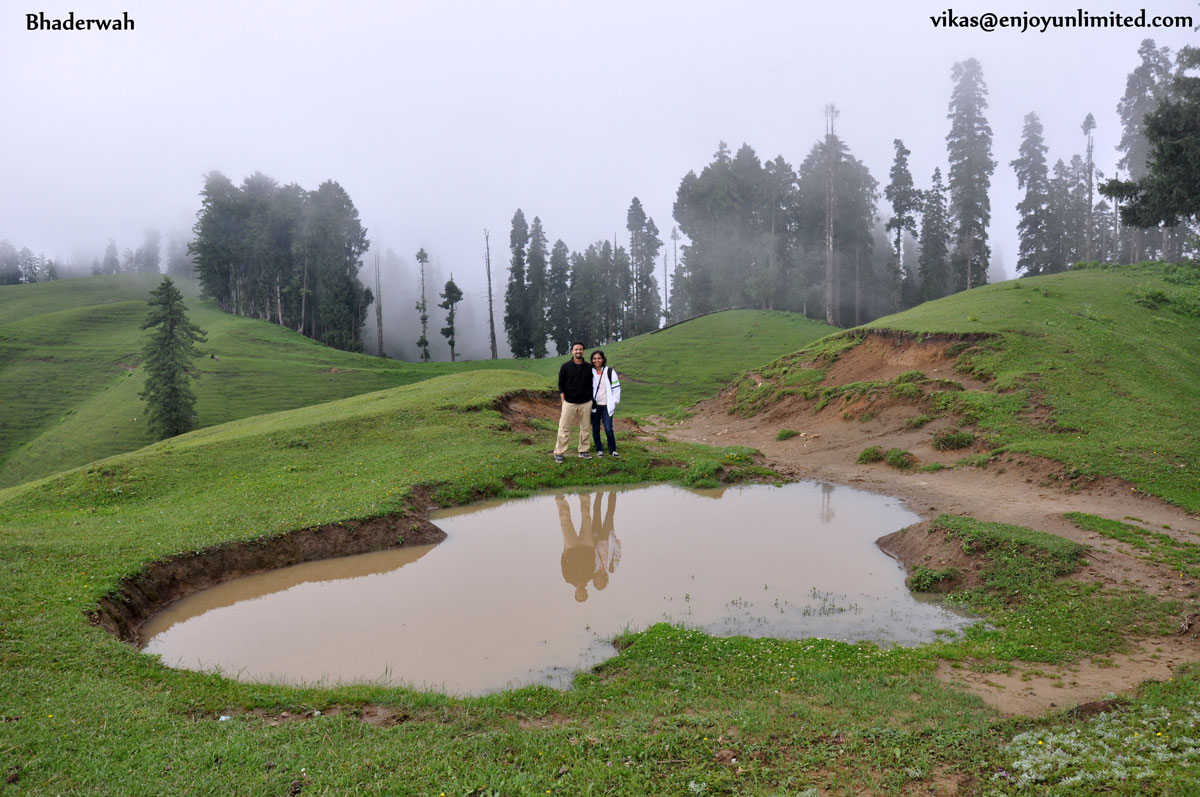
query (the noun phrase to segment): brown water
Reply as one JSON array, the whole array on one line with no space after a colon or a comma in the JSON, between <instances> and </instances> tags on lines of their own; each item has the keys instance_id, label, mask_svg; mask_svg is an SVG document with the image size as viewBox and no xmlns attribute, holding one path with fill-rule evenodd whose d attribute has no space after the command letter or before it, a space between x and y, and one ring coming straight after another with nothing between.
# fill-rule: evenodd
<instances>
[{"instance_id":1,"label":"brown water","mask_svg":"<svg viewBox=\"0 0 1200 797\"><path fill-rule=\"evenodd\" d=\"M449 536L442 544L308 563L223 584L179 601L151 619L143 630L146 652L159 654L170 666L217 671L244 680L303 684L369 682L434 688L457 694L479 694L532 683L566 686L575 670L585 669L615 653L609 641L620 631L668 620L716 633L799 638L812 636L887 644L916 644L933 639L939 629L958 630L971 622L935 604L915 600L904 586L902 568L874 545L874 539L919 520L895 499L827 484L800 483L777 487L760 485L701 492L666 485L613 489L494 502L438 513L432 518Z\"/></svg>"}]
</instances>

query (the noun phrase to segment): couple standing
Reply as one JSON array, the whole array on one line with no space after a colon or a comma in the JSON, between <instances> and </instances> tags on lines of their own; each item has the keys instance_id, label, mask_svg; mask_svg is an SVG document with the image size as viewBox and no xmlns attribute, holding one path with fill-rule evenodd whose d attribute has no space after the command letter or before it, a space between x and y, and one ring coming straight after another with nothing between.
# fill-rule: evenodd
<instances>
[{"instance_id":1,"label":"couple standing","mask_svg":"<svg viewBox=\"0 0 1200 797\"><path fill-rule=\"evenodd\" d=\"M606 455L600 439L600 427L603 426L607 439L609 456L619 458L613 429L613 416L620 399L620 384L616 371L607 366L604 352L598 349L592 353L590 367L584 360L584 346L582 342L573 342L571 348L571 359L560 367L558 385L562 404L554 457L556 463L562 463L569 444L570 429L578 424L579 430L579 458L591 459L584 417L590 415L590 425L598 456Z\"/></svg>"}]
</instances>

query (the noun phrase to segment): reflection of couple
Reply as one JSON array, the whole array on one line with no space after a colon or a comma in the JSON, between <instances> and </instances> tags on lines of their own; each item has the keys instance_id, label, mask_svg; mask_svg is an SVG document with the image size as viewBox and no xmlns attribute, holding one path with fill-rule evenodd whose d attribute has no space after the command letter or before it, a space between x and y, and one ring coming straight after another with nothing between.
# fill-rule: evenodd
<instances>
[{"instance_id":1,"label":"reflection of couple","mask_svg":"<svg viewBox=\"0 0 1200 797\"><path fill-rule=\"evenodd\" d=\"M561 561L562 574L566 582L575 585L575 601L582 602L588 599L587 584L591 580L597 590L602 590L607 586L610 574L614 572L620 560L621 545L613 530L616 493L609 490L606 510L601 518L601 493L596 493L594 501L589 493L579 493L581 522L577 533L565 496L555 495L564 545Z\"/></svg>"}]
</instances>

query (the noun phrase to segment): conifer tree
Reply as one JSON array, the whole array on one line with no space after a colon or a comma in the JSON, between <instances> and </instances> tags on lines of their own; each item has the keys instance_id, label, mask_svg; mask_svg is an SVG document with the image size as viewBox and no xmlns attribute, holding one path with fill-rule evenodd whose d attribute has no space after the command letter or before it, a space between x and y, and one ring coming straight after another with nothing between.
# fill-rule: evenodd
<instances>
[{"instance_id":1,"label":"conifer tree","mask_svg":"<svg viewBox=\"0 0 1200 797\"><path fill-rule=\"evenodd\" d=\"M526 261L526 309L530 356L537 358L546 357L546 310L547 240L540 218L535 215L530 229Z\"/></svg>"},{"instance_id":2,"label":"conifer tree","mask_svg":"<svg viewBox=\"0 0 1200 797\"><path fill-rule=\"evenodd\" d=\"M894 257L891 296L892 312L899 312L901 288L904 277L902 264L903 248L903 236L905 232L916 234L916 216L920 212L921 202L920 192L915 188L908 164L908 157L911 153L900 139L895 139L893 143L895 150L895 156L890 175L890 181L885 190L885 195L892 206L893 217L885 224L885 229L894 233Z\"/></svg>"},{"instance_id":3,"label":"conifer tree","mask_svg":"<svg viewBox=\"0 0 1200 797\"><path fill-rule=\"evenodd\" d=\"M419 350L419 360L428 363L431 359L427 334L428 317L425 285L425 268L430 258L422 247L415 256L420 266L420 298L414 307L418 312L421 325L421 335L416 344Z\"/></svg>"},{"instance_id":4,"label":"conifer tree","mask_svg":"<svg viewBox=\"0 0 1200 797\"><path fill-rule=\"evenodd\" d=\"M146 403L151 428L162 439L190 431L196 425L195 398L190 386L190 379L195 373L193 361L198 355L195 344L206 340L204 331L188 320L182 296L169 276L165 276L160 284L151 294L151 312L140 329L152 331L142 351L147 375L144 389L139 395Z\"/></svg>"},{"instance_id":5,"label":"conifer tree","mask_svg":"<svg viewBox=\"0 0 1200 797\"><path fill-rule=\"evenodd\" d=\"M571 338L570 317L570 275L569 248L560 238L555 243L551 251L546 287L547 303L546 312L547 332L556 354L563 355L568 353Z\"/></svg>"},{"instance_id":6,"label":"conifer tree","mask_svg":"<svg viewBox=\"0 0 1200 797\"><path fill-rule=\"evenodd\" d=\"M1049 174L1045 155L1047 151L1043 137L1043 127L1037 114L1032 112L1025 116L1019 155L1010 164L1015 172L1019 189L1024 191L1024 198L1015 206L1019 214L1017 271L1030 275L1046 274L1054 271L1049 252L1049 238L1051 231L1051 215Z\"/></svg>"},{"instance_id":7,"label":"conifer tree","mask_svg":"<svg viewBox=\"0 0 1200 797\"><path fill-rule=\"evenodd\" d=\"M985 283L990 253L987 228L990 221L989 181L996 165L992 157L992 131L984 115L987 104L987 90L980 63L972 58L953 65L952 78L955 83L949 106L950 131L947 135L949 210L953 232L952 263L957 290L972 288Z\"/></svg>"},{"instance_id":8,"label":"conifer tree","mask_svg":"<svg viewBox=\"0 0 1200 797\"><path fill-rule=\"evenodd\" d=\"M516 358L529 358L532 349L528 325L529 316L526 277L526 255L529 238L529 229L522 210L518 209L513 217L510 235L510 250L511 254L509 276L505 292L504 324L512 355Z\"/></svg>"},{"instance_id":9,"label":"conifer tree","mask_svg":"<svg viewBox=\"0 0 1200 797\"><path fill-rule=\"evenodd\" d=\"M449 345L451 362L455 362L456 356L455 307L463 298L463 293L454 282L452 272L440 295L443 300L438 306L446 311L446 327L441 329L441 333L447 340Z\"/></svg>"},{"instance_id":10,"label":"conifer tree","mask_svg":"<svg viewBox=\"0 0 1200 797\"><path fill-rule=\"evenodd\" d=\"M948 263L949 247L949 224L947 214L946 192L940 168L935 168L932 177L931 186L923 195L923 212L920 236L920 254L918 263L921 285L921 297L926 301L944 297L950 293L950 279Z\"/></svg>"}]
</instances>

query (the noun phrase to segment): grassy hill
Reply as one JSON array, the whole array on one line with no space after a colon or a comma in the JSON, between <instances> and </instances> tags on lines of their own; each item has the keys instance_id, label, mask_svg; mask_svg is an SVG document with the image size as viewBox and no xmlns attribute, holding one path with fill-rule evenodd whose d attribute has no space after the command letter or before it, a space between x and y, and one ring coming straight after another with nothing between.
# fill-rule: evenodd
<instances>
[{"instance_id":1,"label":"grassy hill","mask_svg":"<svg viewBox=\"0 0 1200 797\"><path fill-rule=\"evenodd\" d=\"M940 660L999 672L1012 660L1056 662L1117 651L1122 633L1165 634L1179 624L1174 607L1143 595L1113 594L1046 580L1044 562L1022 559L1027 548L1055 554L1033 531L974 526L968 518L948 518L958 533L1017 539L994 569L1020 579L1020 596L995 592L989 621L963 637L914 649L883 649L824 640L719 639L663 625L623 637L619 656L579 678L569 692L529 688L469 700L374 685L307 689L237 682L212 674L170 670L88 622L85 615L148 562L237 542L263 547L274 534L387 515L403 530L426 492L447 505L489 495L582 484L702 479L719 466L732 473L752 469L746 450L622 440L623 459L554 464L494 407L506 392L546 388L547 374L487 368L213 426L77 469L0 491L0 767L13 793L130 794L195 793L612 794L910 794L977 787L1018 794L1014 757L1034 767L1042 750L1077 757L1093 729L1087 719L1006 720L930 676ZM1127 454L1176 446L1195 468L1195 437L1187 434L1196 352L1191 273L1144 268L1076 273L979 289L880 322L893 329L995 333L960 364L993 375L999 390L978 399L978 422L1030 447L1064 433L1100 455L1128 429ZM1103 719L1095 761L1073 769L1098 779L1048 794L1179 794L1198 782L1200 765L1188 746L1200 691L1196 670L1180 667L1171 682L1146 687L1118 719ZM700 333L680 346L674 337L702 329L685 325L611 349L613 362L662 379L654 410L688 389L668 382L707 372L720 343ZM1046 401L1080 432L1023 432L1019 404ZM1104 741L1116 737L1153 777L1148 782L1112 773ZM1103 393L1126 393L1143 427L1123 426L1100 406ZM1131 476L1153 487L1160 468L1150 456L1119 457L1115 449L1104 462L1125 462ZM330 366L297 343L294 360L317 372ZM250 324L236 329L273 342L271 327ZM789 357L765 372L776 375L799 362ZM39 314L0 327L7 337ZM832 351L853 341L825 339L820 350Z\"/></svg>"},{"instance_id":2,"label":"grassy hill","mask_svg":"<svg viewBox=\"0 0 1200 797\"><path fill-rule=\"evenodd\" d=\"M964 335L956 368L988 381L988 390L938 393L932 402L935 411L952 413L985 433L992 442L994 454L1025 452L1065 463L1070 473L1082 476L1117 476L1192 511L1200 513L1200 431L1196 422L1200 399L1200 268L1146 263L1129 267L1081 269L1061 274L999 283L939 300L872 322L866 329L899 331L916 335ZM855 330L792 354L764 370L781 396L812 389L823 369L812 367L862 339ZM751 383L746 392L767 393Z\"/></svg>"},{"instance_id":3,"label":"grassy hill","mask_svg":"<svg viewBox=\"0 0 1200 797\"><path fill-rule=\"evenodd\" d=\"M153 443L139 395L145 375L140 368L148 294L160 278L150 275L122 275L0 288L0 486L16 484ZM208 333L195 386L200 426L206 427L241 418L325 402L451 373L482 368L518 368L552 378L561 360L415 364L353 354L326 347L273 324L226 314L196 297L191 286L189 317ZM625 412L643 412L689 404L714 393L736 375L745 362L764 363L826 333L829 327L794 314L741 311L704 317L656 335L616 344L608 349L611 362L630 378Z\"/></svg>"}]
</instances>

